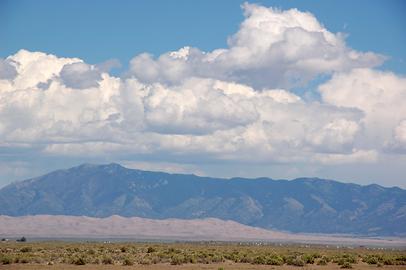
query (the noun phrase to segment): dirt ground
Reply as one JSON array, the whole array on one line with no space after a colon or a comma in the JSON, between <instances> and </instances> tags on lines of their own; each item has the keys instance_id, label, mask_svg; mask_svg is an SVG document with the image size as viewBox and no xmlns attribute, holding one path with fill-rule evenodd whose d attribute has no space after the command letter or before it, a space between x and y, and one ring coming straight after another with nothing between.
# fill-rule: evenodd
<instances>
[{"instance_id":1,"label":"dirt ground","mask_svg":"<svg viewBox=\"0 0 406 270\"><path fill-rule=\"evenodd\" d=\"M221 269L228 270L257 270L261 269L290 270L297 270L301 269L314 270L342 270L337 264L330 264L326 266L308 265L304 267L290 266L285 265L281 266L254 265L250 264L234 263L223 263L221 264L193 264L175 265L165 264L143 265L126 266L116 265L85 265L79 266L67 264L48 265L32 264L20 264L0 265L0 269L9 270L41 270L45 269L60 270L116 270L121 269L136 270L162 270L166 269L173 270L217 270ZM379 267L362 263L357 263L359 264L353 265L353 269L358 270L356 269L362 270L383 269L390 270L401 269L405 270L406 266L387 266Z\"/></svg>"}]
</instances>

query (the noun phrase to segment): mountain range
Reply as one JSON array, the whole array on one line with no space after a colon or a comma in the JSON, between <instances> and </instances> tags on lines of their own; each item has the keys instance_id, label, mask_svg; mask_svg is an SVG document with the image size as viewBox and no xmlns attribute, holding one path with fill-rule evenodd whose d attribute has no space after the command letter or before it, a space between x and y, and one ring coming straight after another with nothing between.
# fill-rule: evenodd
<instances>
[{"instance_id":1,"label":"mountain range","mask_svg":"<svg viewBox=\"0 0 406 270\"><path fill-rule=\"evenodd\" d=\"M129 169L114 163L105 165L84 164L70 169L58 170L42 176L10 184L0 190L0 215L14 216L37 215L58 215L100 217L119 215L125 217L139 217L153 219L195 219L214 218L233 221L247 225L268 229L298 233L319 233L350 234L368 236L406 236L406 190L396 187L387 188L374 184L365 186L315 178L300 178L292 180L274 180L267 178L248 179L244 178L222 179L183 174L173 174Z\"/></svg>"}]
</instances>

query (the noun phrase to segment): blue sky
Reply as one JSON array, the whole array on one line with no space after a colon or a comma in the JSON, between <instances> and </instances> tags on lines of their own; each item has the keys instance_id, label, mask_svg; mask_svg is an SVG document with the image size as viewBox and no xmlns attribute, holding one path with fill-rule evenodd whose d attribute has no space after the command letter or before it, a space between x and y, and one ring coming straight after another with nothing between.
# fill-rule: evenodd
<instances>
[{"instance_id":1,"label":"blue sky","mask_svg":"<svg viewBox=\"0 0 406 270\"><path fill-rule=\"evenodd\" d=\"M286 178L313 176L363 184L376 183L387 186L405 186L406 138L406 60L405 1L397 0L381 1L264 1L256 2L234 1L49 1L16 1L2 0L0 7L0 185L41 174L54 169L72 166L85 162L100 163L117 162L129 167L227 177L232 176Z\"/></svg>"},{"instance_id":2,"label":"blue sky","mask_svg":"<svg viewBox=\"0 0 406 270\"><path fill-rule=\"evenodd\" d=\"M79 57L93 64L103 62L109 59L118 59L125 67L131 58L140 53L147 52L157 55L188 45L207 51L226 46L227 37L236 32L243 17L240 6L246 1L187 1L183 0L173 1L110 1L59 1L45 0L41 1L3 0L0 4L0 35L2 39L0 46L0 56L5 57L23 48L35 51L43 51L66 57ZM317 0L315 1L256 1L252 2L284 9L295 8L313 13L330 31L348 33L347 42L353 49L375 51L386 55L391 58L381 67L406 74L406 32L403 27L406 23L406 2L401 0L359 0L327 1Z\"/></svg>"}]
</instances>

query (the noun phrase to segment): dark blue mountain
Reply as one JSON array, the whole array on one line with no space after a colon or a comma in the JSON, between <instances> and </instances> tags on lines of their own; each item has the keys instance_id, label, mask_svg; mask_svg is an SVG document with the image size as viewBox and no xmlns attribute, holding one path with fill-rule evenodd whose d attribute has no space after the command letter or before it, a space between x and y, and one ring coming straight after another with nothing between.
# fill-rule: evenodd
<instances>
[{"instance_id":1,"label":"dark blue mountain","mask_svg":"<svg viewBox=\"0 0 406 270\"><path fill-rule=\"evenodd\" d=\"M244 224L266 228L295 232L322 233L339 233L365 235L406 235L406 190L395 187L388 188L377 185L364 186L314 178L301 178L289 181L285 180L274 180L267 178L247 179L241 178L223 179L127 169L117 164L101 165L85 164L71 169L54 171L43 176L11 184L0 190L0 214L14 216L41 214L70 215L80 215L98 217L105 217L113 215L132 216L160 219L171 218L191 219L210 217L236 221Z\"/></svg>"}]
</instances>

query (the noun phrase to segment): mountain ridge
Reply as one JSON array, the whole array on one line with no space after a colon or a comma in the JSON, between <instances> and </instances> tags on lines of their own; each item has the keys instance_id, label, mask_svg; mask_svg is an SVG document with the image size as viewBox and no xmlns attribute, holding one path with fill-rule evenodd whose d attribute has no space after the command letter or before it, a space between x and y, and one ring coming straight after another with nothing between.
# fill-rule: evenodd
<instances>
[{"instance_id":1,"label":"mountain ridge","mask_svg":"<svg viewBox=\"0 0 406 270\"><path fill-rule=\"evenodd\" d=\"M135 168L128 168L116 162L104 164L90 163L85 163L65 169L58 169L50 172L43 175L30 178L22 180L18 180L8 184L0 189L4 188L8 186L28 181L31 181L49 174L80 168L91 168L103 166L108 167L114 167L129 170L142 172L155 173L159 173L171 175L193 176L196 177L212 179L221 180L260 180L283 181L316 181L331 182L343 184L354 185L362 187L366 187L371 186L384 188L406 190L406 189L398 186L384 186L376 183L366 184L359 184L345 181L341 181L333 179L329 179L317 177L309 176L299 177L291 179L276 179L269 177L264 176L251 178L249 177L222 177L204 176L196 174L190 173L177 173L167 172L155 170L146 170Z\"/></svg>"},{"instance_id":2,"label":"mountain ridge","mask_svg":"<svg viewBox=\"0 0 406 270\"><path fill-rule=\"evenodd\" d=\"M173 174L126 168L116 163L106 165L84 164L67 169L57 170L41 176L10 184L0 190L0 214L14 216L41 214L105 217L116 214L128 217L137 216L145 218L163 219L170 218L190 219L211 217L232 220L250 226L295 232L314 233L346 233L364 235L406 235L406 191L398 187L384 187L374 184L364 186L355 184L316 178L297 178L293 180L276 180L264 177L251 179L238 177L226 178L203 177L190 174Z\"/></svg>"}]
</instances>

